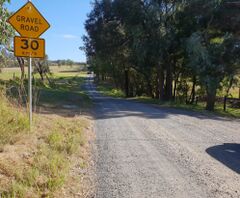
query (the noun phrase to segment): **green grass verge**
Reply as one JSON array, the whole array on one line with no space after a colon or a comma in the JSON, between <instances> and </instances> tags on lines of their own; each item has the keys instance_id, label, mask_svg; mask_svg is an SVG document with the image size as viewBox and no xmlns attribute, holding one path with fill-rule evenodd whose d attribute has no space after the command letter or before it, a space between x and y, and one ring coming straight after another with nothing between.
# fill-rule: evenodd
<instances>
[{"instance_id":1,"label":"green grass verge","mask_svg":"<svg viewBox=\"0 0 240 198\"><path fill-rule=\"evenodd\" d=\"M4 91L0 91L0 147L6 144L13 144L15 140L14 140L16 135L21 133L25 133L29 131L28 119L27 114L20 110L19 109L17 114L16 111L16 107L13 106L8 100L3 92Z\"/></svg>"},{"instance_id":2,"label":"green grass verge","mask_svg":"<svg viewBox=\"0 0 240 198\"><path fill-rule=\"evenodd\" d=\"M89 97L82 88L82 86L85 80L85 74L83 73L59 73L54 75L54 86L49 86L41 87L40 90L40 105L48 105L56 107L56 106L60 106L66 104L73 104L85 109L91 108L92 104L92 103Z\"/></svg>"},{"instance_id":3,"label":"green grass verge","mask_svg":"<svg viewBox=\"0 0 240 198\"><path fill-rule=\"evenodd\" d=\"M1 193L1 197L5 198L12 197L17 197L21 198L30 197L54 197L54 193L63 186L67 178L71 164L71 156L78 152L81 152L81 148L86 142L82 127L84 124L82 120L74 119L76 120L68 121L58 118L52 122L52 126L46 134L47 134L43 139L42 143L38 145L37 152L32 156L30 165L27 165L27 167L11 173L14 177L11 184L8 189Z\"/></svg>"},{"instance_id":4,"label":"green grass verge","mask_svg":"<svg viewBox=\"0 0 240 198\"><path fill-rule=\"evenodd\" d=\"M97 86L97 90L103 95L112 97L121 98L125 97L125 95L122 90L115 88L111 85L108 83L99 83Z\"/></svg>"},{"instance_id":5,"label":"green grass verge","mask_svg":"<svg viewBox=\"0 0 240 198\"><path fill-rule=\"evenodd\" d=\"M234 108L230 108L232 107L228 106L226 112L223 109L223 104L217 103L216 103L214 112L210 112L205 110L205 106L206 104L202 102L200 102L196 105L197 104L189 105L191 104L186 104L175 102L165 102L147 97L138 97L131 99L133 100L141 102L150 104L154 104L158 105L162 107L176 108L180 109L189 110L200 112L203 112L209 114L213 114L223 116L236 118L240 118L240 109Z\"/></svg>"},{"instance_id":6,"label":"green grass verge","mask_svg":"<svg viewBox=\"0 0 240 198\"><path fill-rule=\"evenodd\" d=\"M50 66L50 72L57 76L72 76L78 72L79 74L81 67L79 66L74 65L72 66L66 66L62 65L64 66ZM2 68L2 70L0 73L0 80L9 80L14 78L12 77L19 78L21 77L21 72L19 67L14 67L16 68ZM28 67L25 67L25 74L27 78L28 72ZM39 78L39 75L37 74L35 74L35 77Z\"/></svg>"},{"instance_id":7,"label":"green grass verge","mask_svg":"<svg viewBox=\"0 0 240 198\"><path fill-rule=\"evenodd\" d=\"M79 117L70 117L66 118L54 115L49 121L48 116L35 115L35 125L30 136L36 136L37 142L33 142L32 147L36 147L32 155L27 159L20 158L12 163L6 159L0 160L0 169L6 180L9 178L8 185L2 186L0 180L0 197L6 198L11 197L17 197L21 198L28 197L54 197L54 193L58 191L64 185L68 178L71 165L71 157L83 151L86 140L84 130L89 124L87 120ZM64 104L76 105L81 109L90 108L92 104L90 99L81 87L85 79L86 73L72 72L64 72L53 74L53 85L47 85L37 82L37 87L40 91L40 105L46 105L54 108L52 114L55 114L54 110L60 110ZM0 96L0 145L5 145L13 142L16 135L29 132L27 115L10 104L6 97ZM5 80L3 83L7 86L18 86L18 82ZM86 160L82 159L82 167ZM18 140L25 136L20 136Z\"/></svg>"},{"instance_id":8,"label":"green grass verge","mask_svg":"<svg viewBox=\"0 0 240 198\"><path fill-rule=\"evenodd\" d=\"M49 107L56 107L60 108L64 105L70 105L73 103L77 106L85 109L89 109L92 105L91 101L86 92L81 88L84 82L86 77L86 73L82 72L75 72L71 72L67 72L55 73L51 76L51 85L46 80L44 85L36 75L33 85L33 90L34 105L36 106L40 105L45 105ZM18 101L26 102L27 95L27 89L28 83L26 79L24 82L24 88L25 86L24 94L21 98L19 97L20 85L21 84L19 78L14 80L0 80L0 84L7 87L9 96L14 98Z\"/></svg>"},{"instance_id":9,"label":"green grass verge","mask_svg":"<svg viewBox=\"0 0 240 198\"><path fill-rule=\"evenodd\" d=\"M235 108L231 108L229 105L227 108L226 113L223 109L223 104L216 103L215 110L215 112L209 112L205 110L205 103L199 103L196 105L189 105L177 102L164 102L157 99L153 99L149 97L137 97L130 100L132 100L145 103L158 105L162 107L166 107L182 109L195 111L202 112L206 113L229 117L240 118L240 109ZM123 97L125 97L124 93L120 90L115 88L108 83L102 83L98 84L97 89L100 93L106 96L117 97L125 98Z\"/></svg>"}]
</instances>

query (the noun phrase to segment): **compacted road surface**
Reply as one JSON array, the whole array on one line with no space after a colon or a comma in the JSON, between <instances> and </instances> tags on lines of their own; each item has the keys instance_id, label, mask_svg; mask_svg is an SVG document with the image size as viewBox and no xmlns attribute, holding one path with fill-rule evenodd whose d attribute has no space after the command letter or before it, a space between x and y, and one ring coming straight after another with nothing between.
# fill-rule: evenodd
<instances>
[{"instance_id":1,"label":"compacted road surface","mask_svg":"<svg viewBox=\"0 0 240 198\"><path fill-rule=\"evenodd\" d=\"M183 198L240 197L240 124L239 120L235 120L186 111L168 108L162 108L121 99L115 99L101 96L96 91L90 77L87 85L87 89L95 104L95 126L96 140L95 144L96 152L96 171L97 177L96 192L97 198L159 198L157 197L169 198L174 197L179 198Z\"/></svg>"}]
</instances>

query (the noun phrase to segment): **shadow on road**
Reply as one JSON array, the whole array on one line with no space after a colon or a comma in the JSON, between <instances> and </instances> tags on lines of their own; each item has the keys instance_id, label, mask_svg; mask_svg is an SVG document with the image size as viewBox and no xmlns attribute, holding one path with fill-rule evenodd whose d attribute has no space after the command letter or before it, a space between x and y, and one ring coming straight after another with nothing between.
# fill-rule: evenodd
<instances>
[{"instance_id":1,"label":"shadow on road","mask_svg":"<svg viewBox=\"0 0 240 198\"><path fill-rule=\"evenodd\" d=\"M93 82L93 78L88 78L84 87L85 90L87 91L95 105L95 119L100 119L98 120L106 119L137 116L135 117L143 117L149 119L165 119L172 115L177 115L190 117L194 117L201 120L209 119L219 121L231 121L234 119L219 116L203 112L197 112L193 111L174 108L162 107L157 105L151 104L146 104L141 102L131 101L125 99L108 97L102 95L96 90L96 86Z\"/></svg>"},{"instance_id":2,"label":"shadow on road","mask_svg":"<svg viewBox=\"0 0 240 198\"><path fill-rule=\"evenodd\" d=\"M214 146L207 149L206 152L215 159L222 163L226 166L234 171L239 174L240 174L240 144L232 144L226 143L226 144Z\"/></svg>"},{"instance_id":3,"label":"shadow on road","mask_svg":"<svg viewBox=\"0 0 240 198\"><path fill-rule=\"evenodd\" d=\"M206 113L202 112L196 112L189 110L185 110L174 108L163 107L155 105L141 103L141 102L130 101L125 99L106 97L99 94L95 91L90 91L94 96L93 101L97 110L95 118L98 119L106 119L126 117L133 117L131 116L141 117L149 119L166 119L173 115L178 116L182 116L193 117L202 120L209 119L219 121L231 121L234 119L219 116Z\"/></svg>"}]
</instances>

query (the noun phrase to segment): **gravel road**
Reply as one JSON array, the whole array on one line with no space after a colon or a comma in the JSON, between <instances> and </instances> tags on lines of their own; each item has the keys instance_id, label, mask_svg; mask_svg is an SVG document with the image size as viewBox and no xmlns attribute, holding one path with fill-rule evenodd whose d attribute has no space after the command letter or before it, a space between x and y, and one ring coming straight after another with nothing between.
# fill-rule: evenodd
<instances>
[{"instance_id":1,"label":"gravel road","mask_svg":"<svg viewBox=\"0 0 240 198\"><path fill-rule=\"evenodd\" d=\"M167 198L183 198L240 197L240 121L181 110L166 108L162 108L121 99L115 99L98 95L90 78L87 85L89 93L95 104L95 127L96 139L95 143L96 153L96 172L97 176L96 193L96 198L156 198L160 197Z\"/></svg>"}]
</instances>

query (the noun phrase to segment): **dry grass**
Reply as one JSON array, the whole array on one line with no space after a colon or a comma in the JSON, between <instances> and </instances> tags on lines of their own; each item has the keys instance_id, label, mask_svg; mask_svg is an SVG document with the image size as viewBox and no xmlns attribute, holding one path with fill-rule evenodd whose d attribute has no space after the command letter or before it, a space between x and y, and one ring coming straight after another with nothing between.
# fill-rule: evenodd
<instances>
[{"instance_id":1,"label":"dry grass","mask_svg":"<svg viewBox=\"0 0 240 198\"><path fill-rule=\"evenodd\" d=\"M88 172L91 163L90 146L90 141L93 138L90 118L81 114L87 99L83 93L81 93L80 87L82 80L77 78L68 72L59 74L63 79L73 82L60 90L52 88L44 89L43 91L49 100L41 102L44 104L49 104L50 107L41 107L39 113L34 115L34 126L32 132L29 132L27 115L18 108L11 105L8 101L6 97L0 96L0 143L2 143L2 148L0 154L0 198L14 197L18 198L47 197L85 197L90 192L91 185ZM64 103L73 105L77 109L62 109ZM57 100L61 106L54 106ZM61 80L59 76L55 81ZM69 76L66 79L65 75ZM50 91L53 95L49 94Z\"/></svg>"},{"instance_id":2,"label":"dry grass","mask_svg":"<svg viewBox=\"0 0 240 198\"><path fill-rule=\"evenodd\" d=\"M89 119L84 117L66 118L54 115L43 116L37 116L36 125L32 134L24 135L13 145L6 145L3 152L0 155L0 195L4 197L55 197L55 193L60 190L69 179L69 173L76 159L82 171L88 168L88 166L82 166L88 163L89 154L88 137L86 133L90 131L89 125ZM81 174L77 176L81 179ZM78 192L83 191L80 188Z\"/></svg>"},{"instance_id":3,"label":"dry grass","mask_svg":"<svg viewBox=\"0 0 240 198\"><path fill-rule=\"evenodd\" d=\"M15 107L9 102L5 95L3 91L0 91L0 147L8 143L8 144L12 144L16 141L17 135L27 133L29 128L28 125L28 119L26 113L23 112L23 110L19 109L17 114L16 111L16 107Z\"/></svg>"}]
</instances>

